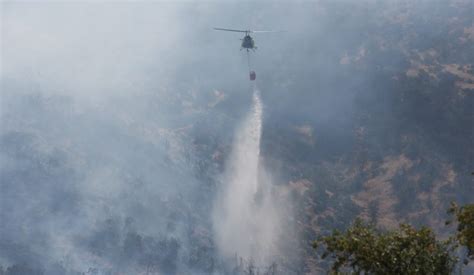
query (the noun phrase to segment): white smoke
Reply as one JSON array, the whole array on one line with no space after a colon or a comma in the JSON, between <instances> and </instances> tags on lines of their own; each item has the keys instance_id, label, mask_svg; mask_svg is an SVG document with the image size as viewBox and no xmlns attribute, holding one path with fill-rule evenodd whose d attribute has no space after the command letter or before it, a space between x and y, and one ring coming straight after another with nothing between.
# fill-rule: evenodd
<instances>
[{"instance_id":1,"label":"white smoke","mask_svg":"<svg viewBox=\"0 0 474 275\"><path fill-rule=\"evenodd\" d=\"M260 145L262 122L262 105L258 89L254 88L253 95L253 106L249 114L238 129L225 175L226 179L214 209L214 226L216 243L220 253L225 258L231 258L236 256L255 263L265 265L270 264L277 253L277 242L281 226L276 205L273 196L271 183L260 163Z\"/></svg>"}]
</instances>

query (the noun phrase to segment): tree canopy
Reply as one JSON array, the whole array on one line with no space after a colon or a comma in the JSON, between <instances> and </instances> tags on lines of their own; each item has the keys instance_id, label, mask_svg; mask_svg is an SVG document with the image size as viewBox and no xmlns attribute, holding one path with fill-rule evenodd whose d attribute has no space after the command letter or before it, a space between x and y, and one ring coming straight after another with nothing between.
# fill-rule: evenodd
<instances>
[{"instance_id":1,"label":"tree canopy","mask_svg":"<svg viewBox=\"0 0 474 275\"><path fill-rule=\"evenodd\" d=\"M373 225L365 223L358 218L345 232L336 230L329 236L319 237L313 244L313 248L323 252L322 259L330 256L333 260L330 273L337 274L346 271L350 271L356 274L452 274L458 261L456 252L459 247L465 247L468 255L464 261L465 265L474 258L474 204L459 207L454 203L447 213L453 214L458 225L456 233L452 236L445 240L439 240L431 228L425 227L417 229L407 224L402 224L396 229L384 231L378 229ZM447 224L452 223L448 220Z\"/></svg>"},{"instance_id":2,"label":"tree canopy","mask_svg":"<svg viewBox=\"0 0 474 275\"><path fill-rule=\"evenodd\" d=\"M456 203L452 203L450 208L448 209L448 213L454 216L454 218L457 223L457 230L455 238L459 243L460 245L465 247L467 251L466 259L464 259L464 263L467 264L469 260L474 260L474 204L470 204L460 207ZM448 221L445 223L449 224L453 221Z\"/></svg>"}]
</instances>

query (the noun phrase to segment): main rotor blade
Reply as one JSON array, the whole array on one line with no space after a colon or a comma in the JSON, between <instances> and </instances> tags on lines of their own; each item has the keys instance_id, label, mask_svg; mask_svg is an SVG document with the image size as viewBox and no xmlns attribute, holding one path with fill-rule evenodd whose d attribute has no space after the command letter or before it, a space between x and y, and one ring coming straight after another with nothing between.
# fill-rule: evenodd
<instances>
[{"instance_id":1,"label":"main rotor blade","mask_svg":"<svg viewBox=\"0 0 474 275\"><path fill-rule=\"evenodd\" d=\"M282 32L286 32L283 30L258 30L256 31L249 31L252 33L273 33Z\"/></svg>"},{"instance_id":2,"label":"main rotor blade","mask_svg":"<svg viewBox=\"0 0 474 275\"><path fill-rule=\"evenodd\" d=\"M219 28L214 28L214 30L226 31L235 32L241 32L245 33L250 31L242 30L229 29Z\"/></svg>"}]
</instances>

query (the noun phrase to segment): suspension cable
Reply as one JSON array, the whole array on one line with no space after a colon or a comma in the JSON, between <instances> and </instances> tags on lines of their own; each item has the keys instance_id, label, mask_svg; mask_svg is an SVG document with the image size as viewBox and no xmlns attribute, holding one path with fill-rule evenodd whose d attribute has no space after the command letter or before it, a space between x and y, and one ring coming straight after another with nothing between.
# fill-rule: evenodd
<instances>
[{"instance_id":1,"label":"suspension cable","mask_svg":"<svg viewBox=\"0 0 474 275\"><path fill-rule=\"evenodd\" d=\"M251 70L250 61L250 56L248 48L247 51L248 64L249 74Z\"/></svg>"}]
</instances>

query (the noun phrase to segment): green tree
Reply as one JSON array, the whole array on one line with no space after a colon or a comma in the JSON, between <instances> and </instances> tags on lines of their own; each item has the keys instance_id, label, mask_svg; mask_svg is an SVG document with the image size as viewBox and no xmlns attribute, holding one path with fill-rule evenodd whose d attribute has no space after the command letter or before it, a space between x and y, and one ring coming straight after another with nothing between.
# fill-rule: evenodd
<instances>
[{"instance_id":1,"label":"green tree","mask_svg":"<svg viewBox=\"0 0 474 275\"><path fill-rule=\"evenodd\" d=\"M342 271L349 270L357 274L450 274L454 272L458 259L455 252L460 247L466 247L467 254L464 260L465 264L474 259L474 204L466 205L459 208L454 202L447 212L453 216L457 226L457 232L446 240L438 240L432 229L425 227L417 229L407 224L402 224L395 230L382 231L369 224L365 223L358 219L344 232L334 231L331 235L319 238L312 244L315 249L324 250L322 258L330 256L334 259L330 270L334 274L338 274ZM447 221L448 225L454 221Z\"/></svg>"},{"instance_id":2,"label":"green tree","mask_svg":"<svg viewBox=\"0 0 474 275\"><path fill-rule=\"evenodd\" d=\"M449 274L455 268L456 258L452 252L455 248L455 241L451 238L445 241L438 241L432 230L426 227L416 229L406 224L401 224L398 229L384 232L378 230L373 226L364 223L360 220L356 220L354 224L344 232L334 231L332 235L325 237L321 237L312 245L316 248L321 247L326 250L322 257L325 258L331 254L334 261L331 270L333 274L338 274L346 269L350 269L357 274Z\"/></svg>"},{"instance_id":3,"label":"green tree","mask_svg":"<svg viewBox=\"0 0 474 275\"><path fill-rule=\"evenodd\" d=\"M453 202L447 212L455 217L454 218L457 223L457 231L455 237L459 244L460 245L466 247L467 253L464 263L467 264L469 260L474 260L474 204L470 204L460 207L455 203ZM453 221L447 221L446 224L449 224Z\"/></svg>"}]
</instances>

